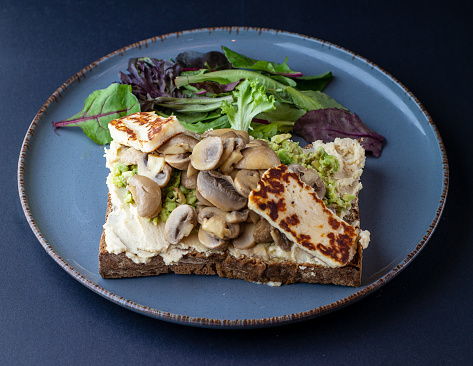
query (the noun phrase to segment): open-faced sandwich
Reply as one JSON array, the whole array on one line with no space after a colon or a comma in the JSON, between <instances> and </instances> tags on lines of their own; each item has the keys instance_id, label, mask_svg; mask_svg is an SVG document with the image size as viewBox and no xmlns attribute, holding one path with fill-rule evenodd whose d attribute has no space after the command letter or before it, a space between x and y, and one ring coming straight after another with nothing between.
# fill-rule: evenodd
<instances>
[{"instance_id":1,"label":"open-faced sandwich","mask_svg":"<svg viewBox=\"0 0 473 366\"><path fill-rule=\"evenodd\" d=\"M107 180L109 195L106 219L100 245L99 263L100 273L104 278L117 278L156 275L167 273L213 275L273 285L301 282L359 286L361 282L362 254L369 242L369 232L360 230L358 194L361 188L360 178L365 162L365 152L358 141L350 138L338 138L329 143L315 142L303 149L287 134L277 135L268 140L254 139L246 132L228 129L211 130L199 135L187 131L175 117L163 118L152 112L140 112L111 121L109 127L113 140L105 154L107 167L111 170Z\"/></svg>"}]
</instances>

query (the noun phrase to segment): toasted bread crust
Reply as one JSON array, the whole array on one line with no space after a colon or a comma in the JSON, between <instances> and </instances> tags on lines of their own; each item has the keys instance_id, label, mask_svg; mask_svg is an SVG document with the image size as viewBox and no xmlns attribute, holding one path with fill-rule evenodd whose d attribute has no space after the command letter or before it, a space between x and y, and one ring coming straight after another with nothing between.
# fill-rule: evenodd
<instances>
[{"instance_id":1,"label":"toasted bread crust","mask_svg":"<svg viewBox=\"0 0 473 366\"><path fill-rule=\"evenodd\" d=\"M149 276L170 273L182 274L215 275L258 283L279 282L286 284L301 282L331 284L357 287L361 285L362 259L362 246L358 243L357 253L348 265L338 268L332 268L306 263L301 264L284 261L280 262L274 261L265 261L261 259L242 256L237 258L228 253L214 252L209 254L192 251L183 256L176 264L166 265L162 257L158 255L154 257L147 263L135 263L123 253L117 254L108 253L106 247L104 231L101 237L99 255L99 273L104 278L116 278ZM356 199L346 221L353 222L359 219L357 200ZM111 204L109 199L106 216L111 210Z\"/></svg>"}]
</instances>

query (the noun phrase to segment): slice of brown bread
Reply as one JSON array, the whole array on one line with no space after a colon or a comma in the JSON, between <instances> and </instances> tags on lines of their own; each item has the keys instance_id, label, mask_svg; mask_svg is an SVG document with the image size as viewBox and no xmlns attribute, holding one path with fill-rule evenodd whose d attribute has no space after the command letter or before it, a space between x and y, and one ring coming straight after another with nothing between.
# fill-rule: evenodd
<instances>
[{"instance_id":1,"label":"slice of brown bread","mask_svg":"<svg viewBox=\"0 0 473 366\"><path fill-rule=\"evenodd\" d=\"M162 257L158 255L152 257L148 263L136 263L123 253L117 254L109 253L106 248L105 235L103 231L100 243L99 258L99 272L103 278L117 278L147 276L171 273L179 274L214 275L259 283L279 283L288 284L300 282L330 284L359 287L361 282L363 248L359 242L356 254L350 263L342 267L336 268L326 267L309 263L297 263L286 261L267 261L257 258L243 256L236 258L228 252L215 252L203 253L195 251L191 251L185 255L175 264L166 265ZM355 199L349 212L344 218L349 224L359 222L358 200ZM109 197L106 218L112 209L111 202Z\"/></svg>"}]
</instances>

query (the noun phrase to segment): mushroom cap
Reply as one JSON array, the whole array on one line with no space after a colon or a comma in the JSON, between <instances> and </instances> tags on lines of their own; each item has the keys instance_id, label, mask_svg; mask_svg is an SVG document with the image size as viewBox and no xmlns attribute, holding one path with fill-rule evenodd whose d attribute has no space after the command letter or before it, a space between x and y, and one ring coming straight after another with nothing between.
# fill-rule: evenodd
<instances>
[{"instance_id":1,"label":"mushroom cap","mask_svg":"<svg viewBox=\"0 0 473 366\"><path fill-rule=\"evenodd\" d=\"M198 189L196 188L195 194L198 201L201 205L208 206L213 206L213 204L205 199L200 193Z\"/></svg>"},{"instance_id":2,"label":"mushroom cap","mask_svg":"<svg viewBox=\"0 0 473 366\"><path fill-rule=\"evenodd\" d=\"M287 252L291 251L292 245L293 243L289 240L285 234L281 232L277 229L273 228L271 231L271 236L273 239L275 244L279 246L282 250Z\"/></svg>"},{"instance_id":3,"label":"mushroom cap","mask_svg":"<svg viewBox=\"0 0 473 366\"><path fill-rule=\"evenodd\" d=\"M227 212L226 215L226 221L230 223L240 223L244 222L248 220L250 210L248 209L242 209L244 210Z\"/></svg>"},{"instance_id":4,"label":"mushroom cap","mask_svg":"<svg viewBox=\"0 0 473 366\"><path fill-rule=\"evenodd\" d=\"M166 155L171 154L182 154L187 152L191 152L195 146L199 141L195 138L184 133L179 134L174 136L161 146L157 150L158 152Z\"/></svg>"},{"instance_id":5,"label":"mushroom cap","mask_svg":"<svg viewBox=\"0 0 473 366\"><path fill-rule=\"evenodd\" d=\"M156 177L160 174L166 164L164 157L161 157L156 155L144 153L138 161L137 165L138 167L138 174L141 175L147 176L147 177L156 181Z\"/></svg>"},{"instance_id":6,"label":"mushroom cap","mask_svg":"<svg viewBox=\"0 0 473 366\"><path fill-rule=\"evenodd\" d=\"M165 156L165 161L171 166L176 169L181 170L187 170L189 164L191 159L190 157L190 153L186 153L182 154L170 154Z\"/></svg>"},{"instance_id":7,"label":"mushroom cap","mask_svg":"<svg viewBox=\"0 0 473 366\"><path fill-rule=\"evenodd\" d=\"M272 232L273 228L266 219L262 218L256 223L255 228L254 233L253 233L255 241L258 243L263 243L272 241L273 239L271 235L271 230Z\"/></svg>"},{"instance_id":8,"label":"mushroom cap","mask_svg":"<svg viewBox=\"0 0 473 366\"><path fill-rule=\"evenodd\" d=\"M326 189L324 182L316 170L308 168L298 164L290 164L288 167L290 170L298 174L302 182L312 187L315 191L319 199L323 199L325 197Z\"/></svg>"},{"instance_id":9,"label":"mushroom cap","mask_svg":"<svg viewBox=\"0 0 473 366\"><path fill-rule=\"evenodd\" d=\"M200 226L198 233L198 238L201 244L210 249L218 250L226 248L228 244L227 240L218 239L211 236L204 230Z\"/></svg>"},{"instance_id":10,"label":"mushroom cap","mask_svg":"<svg viewBox=\"0 0 473 366\"><path fill-rule=\"evenodd\" d=\"M184 204L176 207L170 214L166 222L164 232L165 230L165 239L172 244L176 244L180 242L183 238L188 236L197 223L197 214L195 210L192 206Z\"/></svg>"},{"instance_id":11,"label":"mushroom cap","mask_svg":"<svg viewBox=\"0 0 473 366\"><path fill-rule=\"evenodd\" d=\"M248 147L254 147L258 146L269 147L269 145L268 141L259 139L254 139L248 143L247 146Z\"/></svg>"},{"instance_id":12,"label":"mushroom cap","mask_svg":"<svg viewBox=\"0 0 473 366\"><path fill-rule=\"evenodd\" d=\"M217 167L219 163L222 156L224 150L223 143L221 138L216 136L211 136L201 140L198 144L196 144L192 153L191 158L191 163L195 169L200 170L211 170Z\"/></svg>"},{"instance_id":13,"label":"mushroom cap","mask_svg":"<svg viewBox=\"0 0 473 366\"><path fill-rule=\"evenodd\" d=\"M239 136L243 139L245 143L249 143L250 142L250 138L248 132L240 130L237 130L229 128L222 128L224 129L219 129L206 131L203 135L203 137L214 136L221 136L228 133L228 132L232 132Z\"/></svg>"},{"instance_id":14,"label":"mushroom cap","mask_svg":"<svg viewBox=\"0 0 473 366\"><path fill-rule=\"evenodd\" d=\"M150 218L157 216L160 211L162 206L161 197L161 190L158 184L153 180L145 176L139 175L133 175L128 182L128 188L132 195L137 206L138 216Z\"/></svg>"},{"instance_id":15,"label":"mushroom cap","mask_svg":"<svg viewBox=\"0 0 473 366\"><path fill-rule=\"evenodd\" d=\"M247 198L239 194L235 189L229 176L226 176L216 171L200 171L197 177L197 190L203 198L215 206L225 211L232 211L241 209L247 205Z\"/></svg>"},{"instance_id":16,"label":"mushroom cap","mask_svg":"<svg viewBox=\"0 0 473 366\"><path fill-rule=\"evenodd\" d=\"M238 193L239 193L243 196L248 197L251 191L256 188L260 179L260 173L256 170L251 170L243 169L238 171L233 181L234 186Z\"/></svg>"},{"instance_id":17,"label":"mushroom cap","mask_svg":"<svg viewBox=\"0 0 473 366\"><path fill-rule=\"evenodd\" d=\"M239 162L234 165L235 168L240 169L248 169L252 170L267 169L276 166L280 164L280 160L278 156L271 148L263 146L255 146L246 148L241 151L243 158Z\"/></svg>"},{"instance_id":18,"label":"mushroom cap","mask_svg":"<svg viewBox=\"0 0 473 366\"><path fill-rule=\"evenodd\" d=\"M256 242L253 235L255 228L255 224L251 223L245 223L241 225L241 231L240 229L241 234L235 239L233 239L232 243L235 248L238 249L249 249L255 246Z\"/></svg>"},{"instance_id":19,"label":"mushroom cap","mask_svg":"<svg viewBox=\"0 0 473 366\"><path fill-rule=\"evenodd\" d=\"M227 213L224 211L216 207L205 207L199 211L197 218L198 221L201 225L202 229L206 231L210 236L220 239L231 239L235 238L239 235L240 231L239 225L236 223L230 223L227 218Z\"/></svg>"},{"instance_id":20,"label":"mushroom cap","mask_svg":"<svg viewBox=\"0 0 473 366\"><path fill-rule=\"evenodd\" d=\"M191 189L195 189L197 185L197 175L195 175L191 177L189 177L187 171L182 171L181 176L181 184L184 188Z\"/></svg>"},{"instance_id":21,"label":"mushroom cap","mask_svg":"<svg viewBox=\"0 0 473 366\"><path fill-rule=\"evenodd\" d=\"M162 170L157 174L153 180L162 188L166 186L168 183L171 177L172 169L168 164L165 164Z\"/></svg>"}]
</instances>

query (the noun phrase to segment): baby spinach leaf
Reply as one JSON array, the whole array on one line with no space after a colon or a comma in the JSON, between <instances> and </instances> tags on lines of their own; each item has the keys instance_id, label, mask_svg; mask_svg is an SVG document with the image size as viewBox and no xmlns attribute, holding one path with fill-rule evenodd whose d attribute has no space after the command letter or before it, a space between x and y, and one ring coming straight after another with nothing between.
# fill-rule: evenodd
<instances>
[{"instance_id":1,"label":"baby spinach leaf","mask_svg":"<svg viewBox=\"0 0 473 366\"><path fill-rule=\"evenodd\" d=\"M110 143L112 139L108 127L108 123L113 120L140 111L140 106L138 101L131 91L131 86L114 83L107 88L95 91L88 96L81 111L68 119L53 123L55 128L72 126L81 128L85 134L95 142L102 145Z\"/></svg>"},{"instance_id":2,"label":"baby spinach leaf","mask_svg":"<svg viewBox=\"0 0 473 366\"><path fill-rule=\"evenodd\" d=\"M225 55L231 63L235 68L239 68L257 70L264 71L268 72L272 74L277 74L285 76L302 76L301 72L291 70L287 64L287 56L285 62L281 64L262 60L256 60L231 50L225 46L221 46L225 54Z\"/></svg>"},{"instance_id":3,"label":"baby spinach leaf","mask_svg":"<svg viewBox=\"0 0 473 366\"><path fill-rule=\"evenodd\" d=\"M279 121L283 121L294 122L301 116L306 113L305 110L293 107L293 104L282 103L276 100L275 105L275 109L264 112L256 116L259 119L264 120L270 122Z\"/></svg>"},{"instance_id":4,"label":"baby spinach leaf","mask_svg":"<svg viewBox=\"0 0 473 366\"><path fill-rule=\"evenodd\" d=\"M299 90L307 90L322 91L325 87L333 78L333 74L329 71L320 75L310 76L303 76L291 79L296 82L296 88Z\"/></svg>"},{"instance_id":5,"label":"baby spinach leaf","mask_svg":"<svg viewBox=\"0 0 473 366\"><path fill-rule=\"evenodd\" d=\"M346 109L333 99L326 94L322 92L309 90L305 91L304 90L300 91L294 88L290 87L286 87L285 89L287 93L291 96L293 101L296 106L303 109L307 111L319 109L331 108L335 108Z\"/></svg>"}]
</instances>

